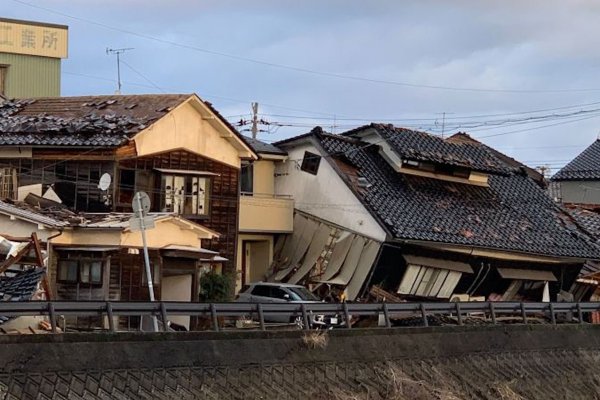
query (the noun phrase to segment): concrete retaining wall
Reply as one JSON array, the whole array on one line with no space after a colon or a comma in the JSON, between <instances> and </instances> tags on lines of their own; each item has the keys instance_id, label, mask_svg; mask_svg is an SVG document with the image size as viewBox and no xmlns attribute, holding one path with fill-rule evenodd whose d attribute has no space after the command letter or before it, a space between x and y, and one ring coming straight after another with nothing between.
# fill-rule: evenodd
<instances>
[{"instance_id":1,"label":"concrete retaining wall","mask_svg":"<svg viewBox=\"0 0 600 400\"><path fill-rule=\"evenodd\" d=\"M532 398L600 398L600 343L600 327L572 325L556 326L516 326L382 329L329 331L324 344L320 338L303 339L303 332L257 332L126 334L83 334L0 336L0 398L215 398L264 399L307 398L348 398L349 393L363 399L392 398L473 398ZM456 397L440 397L442 392Z\"/></svg>"}]
</instances>

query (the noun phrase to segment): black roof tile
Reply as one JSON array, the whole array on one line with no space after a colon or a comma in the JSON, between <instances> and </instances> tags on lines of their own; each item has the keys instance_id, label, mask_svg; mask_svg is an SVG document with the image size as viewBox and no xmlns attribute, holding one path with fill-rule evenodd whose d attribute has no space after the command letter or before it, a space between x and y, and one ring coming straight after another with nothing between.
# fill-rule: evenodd
<instances>
[{"instance_id":1,"label":"black roof tile","mask_svg":"<svg viewBox=\"0 0 600 400\"><path fill-rule=\"evenodd\" d=\"M489 176L489 188L397 173L380 154L377 146L355 139L315 132L314 136L334 161L348 164L370 183L370 187L355 191L365 205L397 239L428 241L565 257L600 258L600 248L595 245L592 239L574 225L568 215L554 203L536 183L523 172L503 165L498 159L490 155L491 161L485 161L483 152L465 150L472 166L499 172ZM410 132L411 139L404 141L392 139L398 151L404 154L427 154L428 161L434 159L446 162L457 160L457 156L450 157L444 154L445 145L438 143L423 150L422 142L432 142L425 138L415 138ZM387 132L386 139L397 137ZM466 158L462 157L459 164L464 165ZM421 148L417 153L410 149Z\"/></svg>"},{"instance_id":2,"label":"black roof tile","mask_svg":"<svg viewBox=\"0 0 600 400\"><path fill-rule=\"evenodd\" d=\"M22 271L7 271L7 274L0 276L0 301L6 301L10 302L21 301L27 301L31 300L37 290L39 282L45 274L45 270L41 268L33 268ZM0 325L13 318L0 315Z\"/></svg>"},{"instance_id":3,"label":"black roof tile","mask_svg":"<svg viewBox=\"0 0 600 400\"><path fill-rule=\"evenodd\" d=\"M555 174L551 179L555 181L568 180L591 180L600 179L600 139L594 142L575 158Z\"/></svg>"},{"instance_id":4,"label":"black roof tile","mask_svg":"<svg viewBox=\"0 0 600 400\"><path fill-rule=\"evenodd\" d=\"M483 146L475 145L469 142L449 141L427 133L383 124L373 124L350 131L344 135L353 135L367 128L373 128L392 148L400 158L409 160L424 161L455 166L465 167L476 171L502 173L508 173L511 168L502 162Z\"/></svg>"}]
</instances>

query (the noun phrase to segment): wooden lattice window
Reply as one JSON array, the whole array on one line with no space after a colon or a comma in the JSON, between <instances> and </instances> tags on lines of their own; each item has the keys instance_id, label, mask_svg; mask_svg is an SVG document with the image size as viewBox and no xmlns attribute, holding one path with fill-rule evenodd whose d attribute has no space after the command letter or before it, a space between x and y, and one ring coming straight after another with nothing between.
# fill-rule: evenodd
<instances>
[{"instance_id":1,"label":"wooden lattice window","mask_svg":"<svg viewBox=\"0 0 600 400\"><path fill-rule=\"evenodd\" d=\"M0 199L16 199L17 179L17 173L15 168L0 168Z\"/></svg>"}]
</instances>

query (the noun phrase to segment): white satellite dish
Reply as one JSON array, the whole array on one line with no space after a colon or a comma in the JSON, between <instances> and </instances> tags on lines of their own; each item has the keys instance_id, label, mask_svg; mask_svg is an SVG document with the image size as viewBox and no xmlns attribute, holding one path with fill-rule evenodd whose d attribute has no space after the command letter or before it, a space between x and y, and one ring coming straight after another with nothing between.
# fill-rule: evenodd
<instances>
[{"instance_id":1,"label":"white satellite dish","mask_svg":"<svg viewBox=\"0 0 600 400\"><path fill-rule=\"evenodd\" d=\"M106 191L110 186L112 179L110 174L106 173L104 173L101 177L98 186L98 188L104 191Z\"/></svg>"}]
</instances>

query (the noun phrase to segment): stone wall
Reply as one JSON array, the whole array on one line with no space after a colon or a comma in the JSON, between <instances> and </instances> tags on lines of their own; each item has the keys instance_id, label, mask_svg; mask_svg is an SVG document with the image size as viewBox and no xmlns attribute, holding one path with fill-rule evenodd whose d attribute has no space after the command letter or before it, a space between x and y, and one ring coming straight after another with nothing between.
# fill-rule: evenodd
<instances>
[{"instance_id":1,"label":"stone wall","mask_svg":"<svg viewBox=\"0 0 600 400\"><path fill-rule=\"evenodd\" d=\"M384 329L341 331L330 331L326 337L305 337L302 332L249 332L150 334L77 334L0 337L0 398L15 399L40 398L102 398L143 399L148 398L205 399L345 399L349 398L366 399L529 399L600 398L600 328L596 326L565 325L561 326L515 326Z\"/></svg>"}]
</instances>

